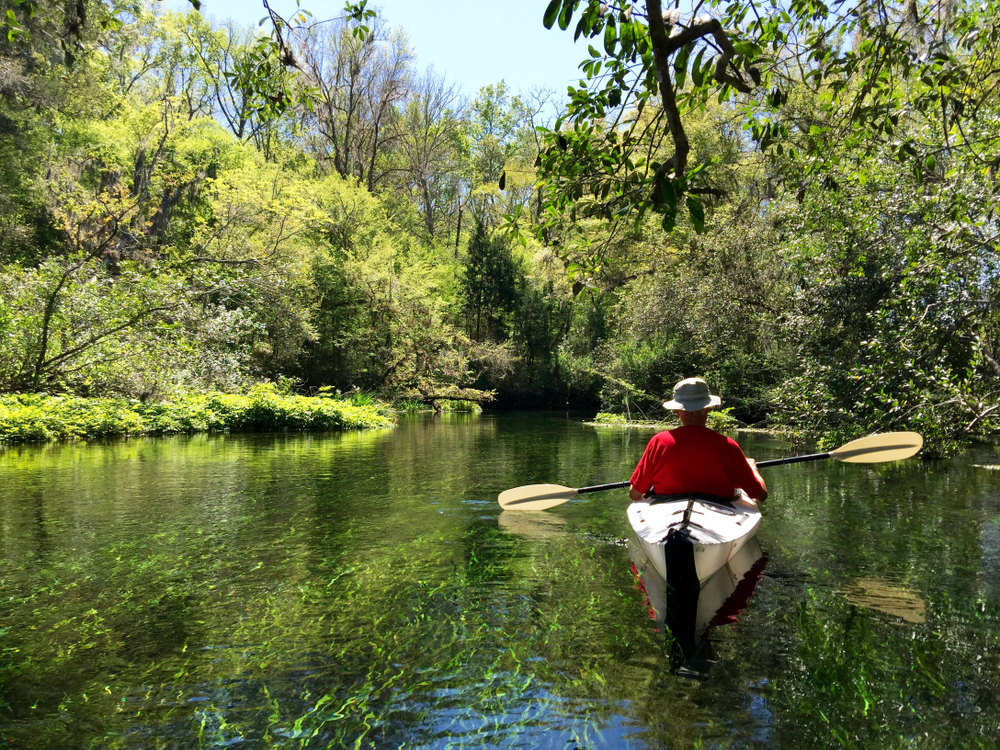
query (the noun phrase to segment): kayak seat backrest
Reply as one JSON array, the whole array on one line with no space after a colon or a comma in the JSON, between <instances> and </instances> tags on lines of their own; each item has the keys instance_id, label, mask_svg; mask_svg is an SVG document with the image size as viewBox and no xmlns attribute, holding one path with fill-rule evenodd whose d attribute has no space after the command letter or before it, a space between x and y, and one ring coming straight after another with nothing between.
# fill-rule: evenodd
<instances>
[{"instance_id":1,"label":"kayak seat backrest","mask_svg":"<svg viewBox=\"0 0 1000 750\"><path fill-rule=\"evenodd\" d=\"M720 505L729 508L735 508L734 502L735 496L729 498L700 493L688 493L668 495L648 495L649 504L654 505L660 503L693 500Z\"/></svg>"}]
</instances>

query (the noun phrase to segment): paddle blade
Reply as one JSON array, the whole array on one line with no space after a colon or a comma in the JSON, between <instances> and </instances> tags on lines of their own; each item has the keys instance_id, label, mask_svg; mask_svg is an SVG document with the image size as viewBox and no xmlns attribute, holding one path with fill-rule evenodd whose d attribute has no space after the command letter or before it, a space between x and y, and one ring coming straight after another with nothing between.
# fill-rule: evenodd
<instances>
[{"instance_id":1,"label":"paddle blade","mask_svg":"<svg viewBox=\"0 0 1000 750\"><path fill-rule=\"evenodd\" d=\"M507 490L499 494L498 501L502 508L515 510L543 510L560 505L570 500L578 494L576 489L552 484L538 484L519 487Z\"/></svg>"},{"instance_id":2,"label":"paddle blade","mask_svg":"<svg viewBox=\"0 0 1000 750\"><path fill-rule=\"evenodd\" d=\"M839 461L849 463L870 463L894 461L908 458L914 455L922 448L923 439L920 434L913 432L897 432L871 436L853 441L831 452L830 457Z\"/></svg>"}]
</instances>

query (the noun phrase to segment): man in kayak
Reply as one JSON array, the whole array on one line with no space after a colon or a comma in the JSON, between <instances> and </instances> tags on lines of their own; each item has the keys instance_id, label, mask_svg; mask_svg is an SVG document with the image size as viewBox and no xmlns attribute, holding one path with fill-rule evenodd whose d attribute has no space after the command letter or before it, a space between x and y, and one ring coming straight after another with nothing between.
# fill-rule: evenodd
<instances>
[{"instance_id":1,"label":"man in kayak","mask_svg":"<svg viewBox=\"0 0 1000 750\"><path fill-rule=\"evenodd\" d=\"M718 395L711 395L707 384L702 378L689 378L676 383L672 401L664 403L664 408L675 412L682 426L653 435L630 480L630 496L633 501L639 501L648 495L667 496L701 496L726 502L731 500L737 489L741 489L751 498L761 503L767 496L767 488L752 459L748 459L735 441L706 427L709 412L722 403Z\"/></svg>"}]
</instances>

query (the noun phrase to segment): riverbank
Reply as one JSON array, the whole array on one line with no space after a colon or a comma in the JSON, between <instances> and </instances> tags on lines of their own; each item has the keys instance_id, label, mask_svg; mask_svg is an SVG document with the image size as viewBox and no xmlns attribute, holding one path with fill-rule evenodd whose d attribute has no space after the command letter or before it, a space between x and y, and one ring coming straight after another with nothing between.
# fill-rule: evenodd
<instances>
[{"instance_id":1,"label":"riverbank","mask_svg":"<svg viewBox=\"0 0 1000 750\"><path fill-rule=\"evenodd\" d=\"M588 424L592 426L609 427L645 428L659 430L671 429L680 426L679 420L671 414L669 418L664 421L632 419L623 414L617 413L599 412ZM734 430L768 432L773 431L750 427L729 414L731 409L709 412L707 427L722 432Z\"/></svg>"},{"instance_id":2,"label":"riverbank","mask_svg":"<svg viewBox=\"0 0 1000 750\"><path fill-rule=\"evenodd\" d=\"M87 398L38 394L0 395L0 443L38 442L52 440L206 432L239 432L372 429L391 427L396 420L388 405L374 400L360 404L334 397L313 397L279 394L273 387L262 385L254 388L246 395L218 393L191 394L166 402L143 402L134 399L114 398Z\"/></svg>"}]
</instances>

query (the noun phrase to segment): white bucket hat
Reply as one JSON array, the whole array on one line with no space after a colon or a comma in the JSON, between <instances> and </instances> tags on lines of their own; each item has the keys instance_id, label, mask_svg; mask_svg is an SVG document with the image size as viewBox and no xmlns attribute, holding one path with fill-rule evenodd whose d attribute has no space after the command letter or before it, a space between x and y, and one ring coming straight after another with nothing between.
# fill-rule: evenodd
<instances>
[{"instance_id":1,"label":"white bucket hat","mask_svg":"<svg viewBox=\"0 0 1000 750\"><path fill-rule=\"evenodd\" d=\"M696 377L682 380L675 385L673 391L673 400L664 403L663 407L668 410L698 411L707 407L715 407L721 405L721 398L716 395L711 395L709 388L705 380Z\"/></svg>"}]
</instances>

